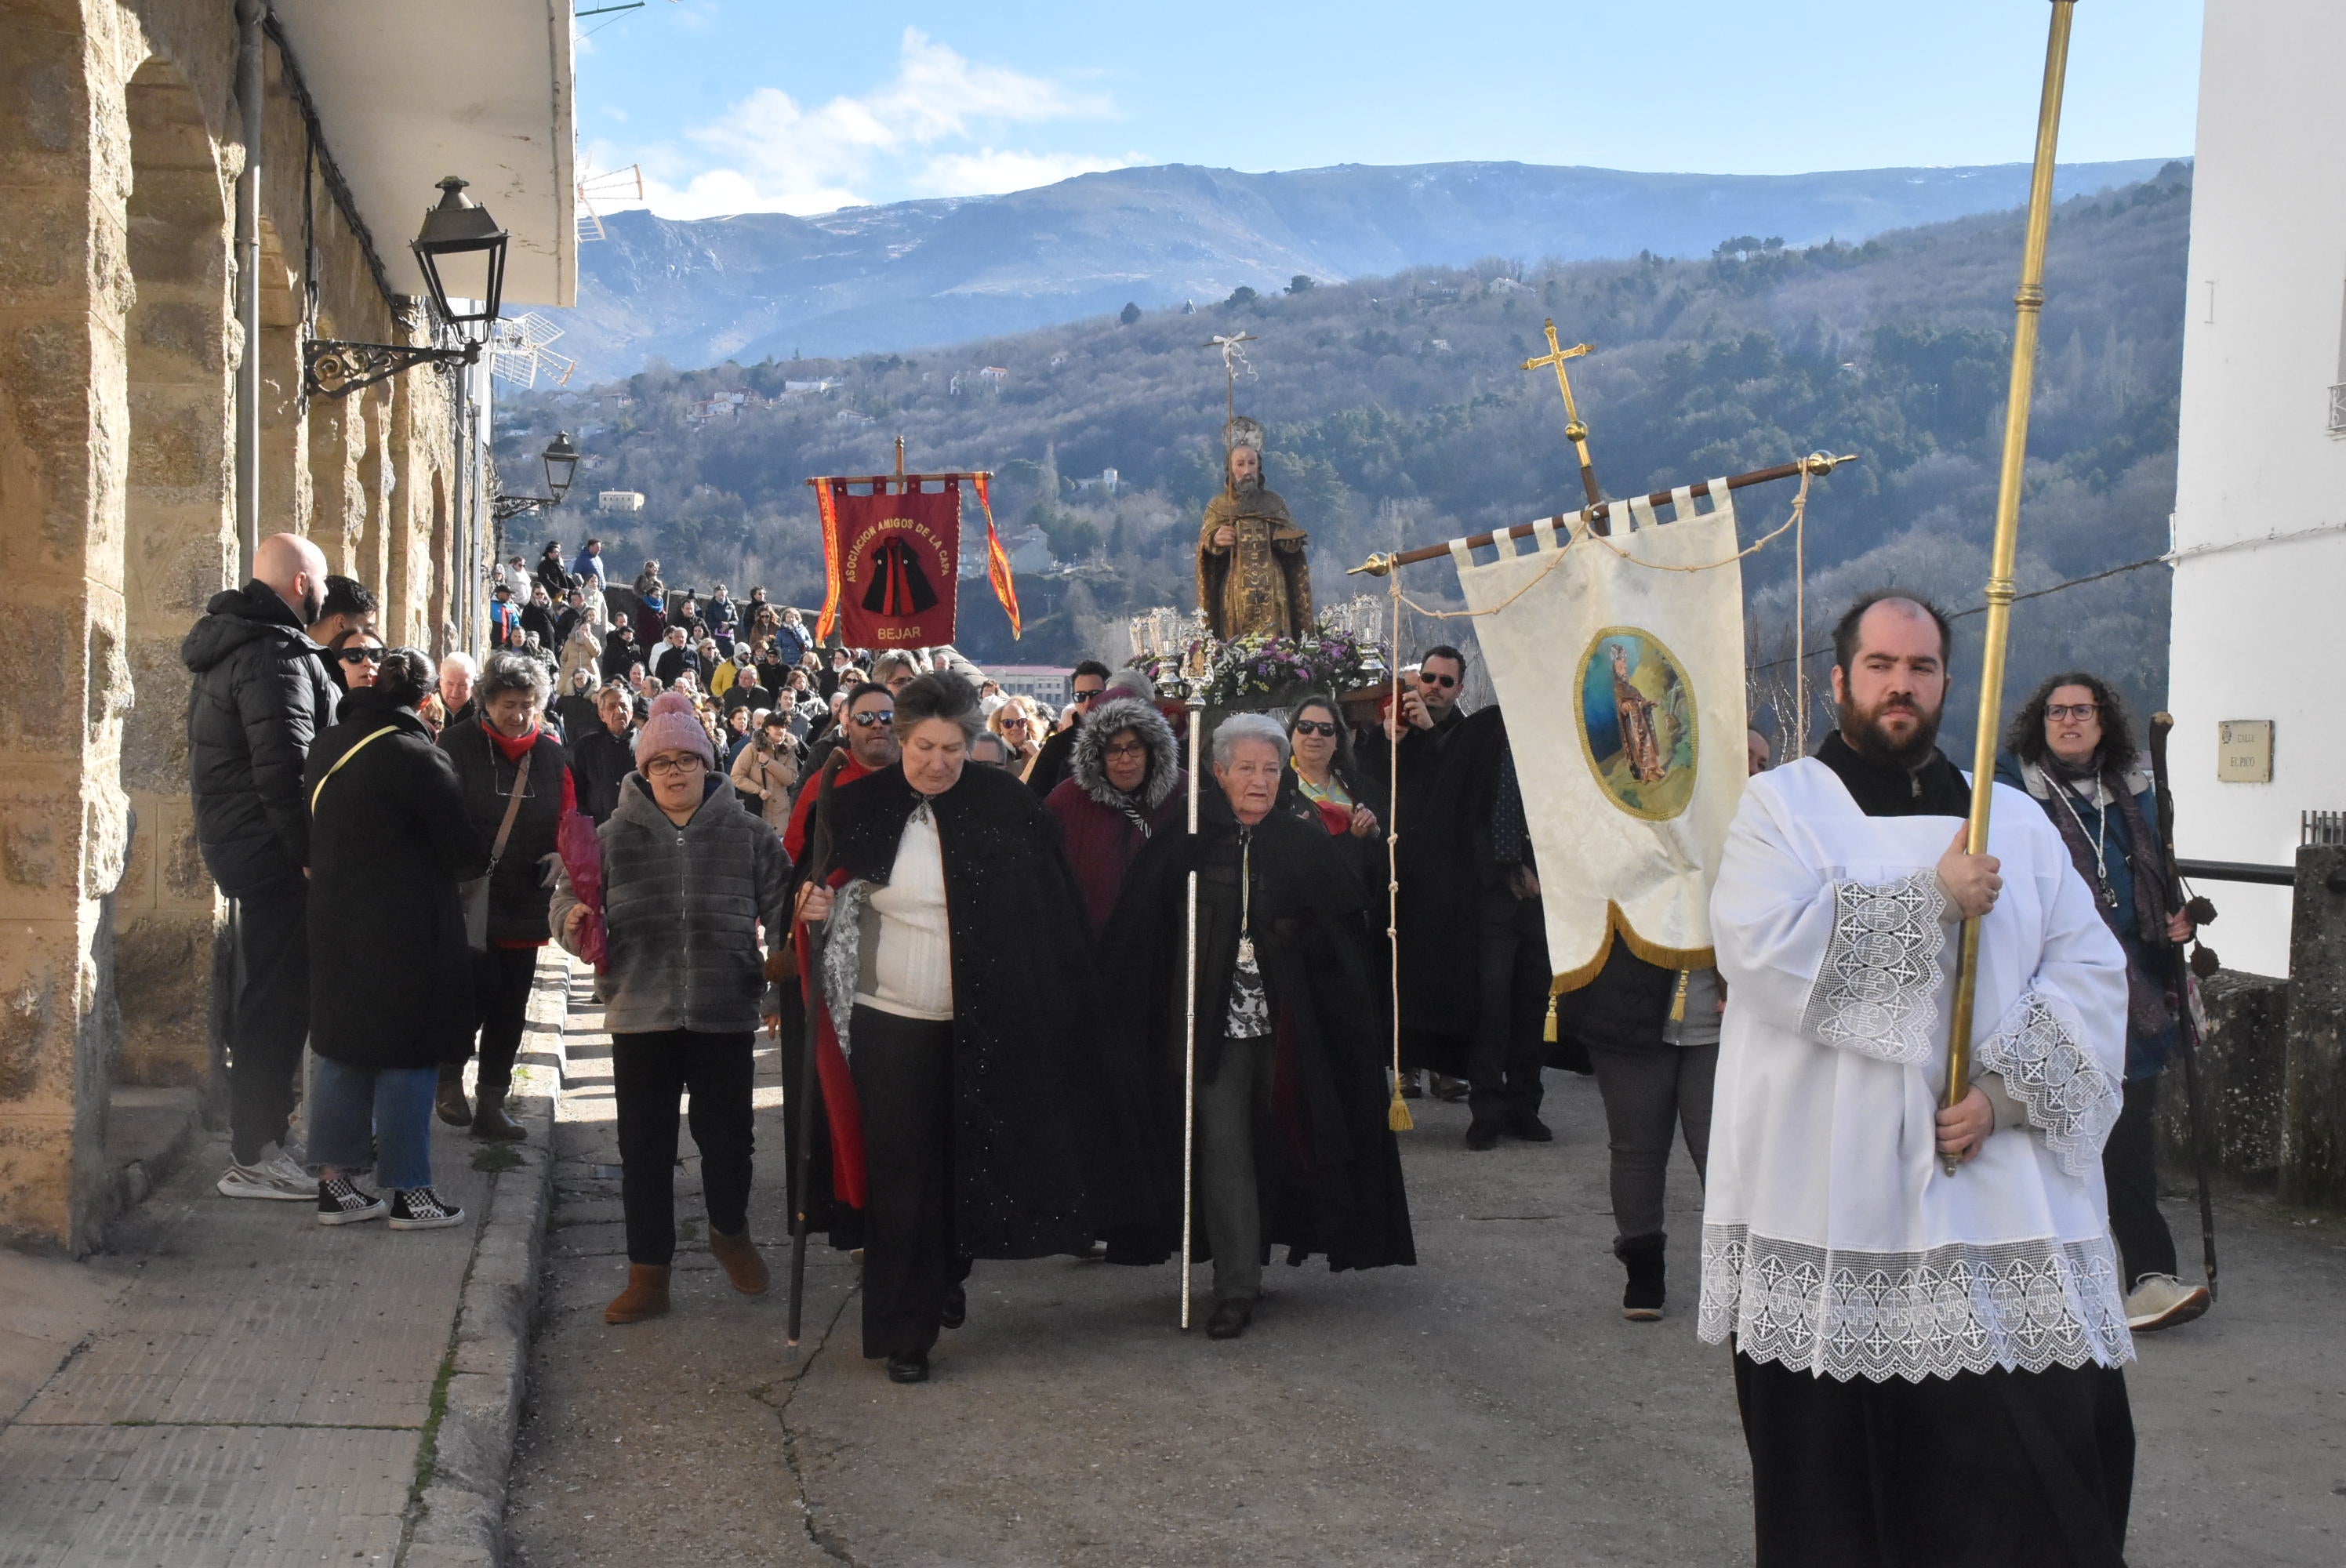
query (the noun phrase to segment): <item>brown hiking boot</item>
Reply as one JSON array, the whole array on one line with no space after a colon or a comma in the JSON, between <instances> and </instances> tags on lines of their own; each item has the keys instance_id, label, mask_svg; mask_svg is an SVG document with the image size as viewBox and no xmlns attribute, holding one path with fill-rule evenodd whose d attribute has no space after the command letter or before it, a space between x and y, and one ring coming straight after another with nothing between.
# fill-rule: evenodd
<instances>
[{"instance_id":1,"label":"brown hiking boot","mask_svg":"<svg viewBox=\"0 0 2346 1568\"><path fill-rule=\"evenodd\" d=\"M747 1231L730 1237L711 1227L709 1234L709 1249L719 1262L735 1289L746 1295L756 1296L764 1294L770 1287L769 1268Z\"/></svg>"},{"instance_id":2,"label":"brown hiking boot","mask_svg":"<svg viewBox=\"0 0 2346 1568\"><path fill-rule=\"evenodd\" d=\"M506 1114L504 1108L505 1091L483 1088L479 1093L477 1107L472 1120L472 1135L477 1138L502 1141L523 1141L526 1135L525 1129Z\"/></svg>"},{"instance_id":3,"label":"brown hiking boot","mask_svg":"<svg viewBox=\"0 0 2346 1568\"><path fill-rule=\"evenodd\" d=\"M669 1282L670 1267L630 1264L627 1288L607 1304L604 1315L607 1325L631 1324L667 1314L670 1309Z\"/></svg>"},{"instance_id":4,"label":"brown hiking boot","mask_svg":"<svg viewBox=\"0 0 2346 1568\"><path fill-rule=\"evenodd\" d=\"M437 1087L435 1093L435 1108L442 1121L451 1125L462 1127L471 1125L474 1116L463 1085L463 1067L443 1064L438 1069Z\"/></svg>"}]
</instances>

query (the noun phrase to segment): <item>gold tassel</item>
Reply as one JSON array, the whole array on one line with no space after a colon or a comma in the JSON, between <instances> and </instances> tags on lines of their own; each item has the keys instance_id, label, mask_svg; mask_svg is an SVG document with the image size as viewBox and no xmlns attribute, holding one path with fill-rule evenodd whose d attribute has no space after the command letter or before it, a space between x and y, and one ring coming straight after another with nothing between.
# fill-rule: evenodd
<instances>
[{"instance_id":1,"label":"gold tassel","mask_svg":"<svg viewBox=\"0 0 2346 1568\"><path fill-rule=\"evenodd\" d=\"M1686 1015L1686 1003L1691 980L1691 972L1683 970L1678 972L1669 1015L1670 1022L1683 1023Z\"/></svg>"},{"instance_id":2,"label":"gold tassel","mask_svg":"<svg viewBox=\"0 0 2346 1568\"><path fill-rule=\"evenodd\" d=\"M1557 1000L1556 994L1552 993L1547 1003L1544 1027L1544 1042L1553 1044L1558 1041L1558 1032Z\"/></svg>"},{"instance_id":3,"label":"gold tassel","mask_svg":"<svg viewBox=\"0 0 2346 1568\"><path fill-rule=\"evenodd\" d=\"M1398 1078L1396 1078L1388 1115L1389 1129L1397 1133L1413 1130L1413 1118L1402 1096Z\"/></svg>"}]
</instances>

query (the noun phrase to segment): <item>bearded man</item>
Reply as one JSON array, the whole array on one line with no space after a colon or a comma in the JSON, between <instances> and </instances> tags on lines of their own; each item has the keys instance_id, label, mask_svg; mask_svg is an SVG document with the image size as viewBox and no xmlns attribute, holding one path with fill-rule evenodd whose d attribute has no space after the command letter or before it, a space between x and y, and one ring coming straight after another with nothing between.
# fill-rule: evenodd
<instances>
[{"instance_id":1,"label":"bearded man","mask_svg":"<svg viewBox=\"0 0 2346 1568\"><path fill-rule=\"evenodd\" d=\"M1295 637L1311 630L1314 618L1306 551L1308 535L1294 524L1283 500L1264 485L1261 469L1262 428L1251 419L1239 418L1230 424L1226 490L1209 503L1201 528L1198 556L1198 603L1213 635L1225 640L1257 634Z\"/></svg>"},{"instance_id":2,"label":"bearded man","mask_svg":"<svg viewBox=\"0 0 2346 1568\"><path fill-rule=\"evenodd\" d=\"M1813 757L1749 779L1723 853L1711 908L1719 971L1727 983L1707 1180L1699 1336L1729 1344L1750 1458L1759 1563L2122 1563L2135 1441L2121 1365L2133 1358L2099 1156L2121 1108L2127 1003L2125 959L2053 826L2022 792L2001 789L1986 855L1967 853L1964 822L1974 787L1936 748L1951 641L1944 615L1912 596L1882 593L1861 600L1835 627L1832 688L1841 718ZM1965 918L1981 921L1972 1083L1954 1106L1942 1109L1956 932Z\"/></svg>"}]
</instances>

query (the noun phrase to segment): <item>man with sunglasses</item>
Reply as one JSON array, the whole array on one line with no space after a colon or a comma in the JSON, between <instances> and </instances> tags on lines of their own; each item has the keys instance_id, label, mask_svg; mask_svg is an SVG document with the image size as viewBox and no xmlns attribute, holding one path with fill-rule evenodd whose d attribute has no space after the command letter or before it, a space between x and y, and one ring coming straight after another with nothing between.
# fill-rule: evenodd
<instances>
[{"instance_id":1,"label":"man with sunglasses","mask_svg":"<svg viewBox=\"0 0 2346 1568\"><path fill-rule=\"evenodd\" d=\"M1402 950L1403 1094L1417 1098L1421 1071L1432 1067L1436 1096L1451 1102L1466 1096L1462 1075L1477 1002L1470 980L1459 981L1462 961L1450 950L1462 934L1451 912L1456 901L1454 881L1464 869L1443 848L1455 815L1437 806L1434 788L1449 742L1464 717L1458 709L1465 657L1455 647L1437 645L1422 652L1415 673L1404 676L1398 707L1386 715L1382 731L1363 738L1358 752L1363 772L1383 783L1398 775L1393 816L1400 829L1398 927Z\"/></svg>"},{"instance_id":2,"label":"man with sunglasses","mask_svg":"<svg viewBox=\"0 0 2346 1568\"><path fill-rule=\"evenodd\" d=\"M892 766L898 756L893 730L893 697L885 686L867 681L851 689L837 753L842 757L834 773L827 769L828 759L809 760L810 785L801 790L783 839L793 864L802 866L826 778L832 789Z\"/></svg>"},{"instance_id":3,"label":"man with sunglasses","mask_svg":"<svg viewBox=\"0 0 2346 1568\"><path fill-rule=\"evenodd\" d=\"M1045 739L1026 782L1038 797L1046 799L1055 788L1068 776L1074 747L1088 713L1101 698L1109 683L1111 672L1104 663L1087 658L1073 667L1070 685L1072 700L1078 712L1074 724Z\"/></svg>"}]
</instances>

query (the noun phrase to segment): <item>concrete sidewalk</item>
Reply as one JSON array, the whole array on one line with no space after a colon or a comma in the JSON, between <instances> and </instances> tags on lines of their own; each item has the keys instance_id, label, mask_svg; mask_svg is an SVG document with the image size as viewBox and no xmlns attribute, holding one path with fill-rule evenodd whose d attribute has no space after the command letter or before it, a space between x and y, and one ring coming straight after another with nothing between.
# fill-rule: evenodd
<instances>
[{"instance_id":1,"label":"concrete sidewalk","mask_svg":"<svg viewBox=\"0 0 2346 1568\"><path fill-rule=\"evenodd\" d=\"M112 1232L107 1249L84 1263L0 1256L0 1568L63 1568L86 1563L197 1568L354 1562L421 1567L495 1562L502 1544L504 1498L550 1187L550 1142L567 966L542 963L517 1076L515 1115L530 1132L523 1145L488 1145L435 1124L434 1183L467 1211L467 1224L445 1231L389 1232L382 1224L320 1227L307 1205L223 1200L212 1186L228 1156L215 1136Z\"/></svg>"}]
</instances>

